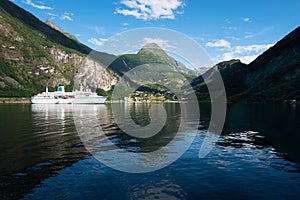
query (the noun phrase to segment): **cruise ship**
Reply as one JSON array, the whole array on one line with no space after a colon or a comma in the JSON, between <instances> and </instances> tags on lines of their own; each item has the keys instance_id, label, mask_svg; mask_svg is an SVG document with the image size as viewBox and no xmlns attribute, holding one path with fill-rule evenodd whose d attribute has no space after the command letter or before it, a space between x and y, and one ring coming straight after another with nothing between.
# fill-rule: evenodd
<instances>
[{"instance_id":1,"label":"cruise ship","mask_svg":"<svg viewBox=\"0 0 300 200\"><path fill-rule=\"evenodd\" d=\"M99 96L95 93L90 91L82 91L82 89L79 91L69 92L65 92L64 86L59 86L56 92L49 92L47 87L46 91L36 95L31 98L31 103L34 104L102 104L106 101L107 97L105 96Z\"/></svg>"}]
</instances>

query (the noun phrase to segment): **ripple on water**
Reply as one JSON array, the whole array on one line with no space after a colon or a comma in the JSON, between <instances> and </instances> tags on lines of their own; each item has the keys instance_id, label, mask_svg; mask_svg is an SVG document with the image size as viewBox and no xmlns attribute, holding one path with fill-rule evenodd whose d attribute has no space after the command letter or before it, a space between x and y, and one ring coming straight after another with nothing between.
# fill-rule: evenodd
<instances>
[{"instance_id":1,"label":"ripple on water","mask_svg":"<svg viewBox=\"0 0 300 200\"><path fill-rule=\"evenodd\" d=\"M20 198L25 194L25 199L100 199L193 199L210 198L219 199L231 197L250 199L249 198L271 199L276 198L298 199L300 195L300 178L299 165L287 159L288 153L282 153L261 131L243 131L254 129L233 130L221 136L210 153L206 157L199 159L199 151L205 137L214 140L216 136L207 132L204 125L199 126L199 131L192 145L184 155L166 168L154 172L143 174L129 174L114 170L100 163L85 150L84 144L77 135L70 109L59 106L48 109L33 110L20 118L28 118L32 120L25 122L21 120L9 129L4 129L6 134L1 134L0 147L2 160L6 163L1 164L0 191L5 197ZM87 142L99 141L95 145L95 151L117 151L116 146L135 153L139 152L152 151L168 143L175 136L167 132L158 136L152 140L137 139L125 134L116 126L111 117L107 117L107 123L101 125L106 131L106 136L93 136ZM182 141L192 133L187 131L186 133L180 133L175 141L177 145L182 145ZM19 108L13 112L20 113ZM207 124L205 120L199 124ZM11 120L18 118L14 115ZM192 121L191 126L196 125ZM113 156L107 159L114 159ZM11 132L15 134L7 134Z\"/></svg>"}]
</instances>

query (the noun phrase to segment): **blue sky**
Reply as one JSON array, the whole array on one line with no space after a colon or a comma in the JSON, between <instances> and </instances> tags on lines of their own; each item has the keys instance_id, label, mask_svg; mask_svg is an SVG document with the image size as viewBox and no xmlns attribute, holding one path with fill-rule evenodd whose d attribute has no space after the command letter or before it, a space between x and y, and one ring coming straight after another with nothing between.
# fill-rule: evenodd
<instances>
[{"instance_id":1,"label":"blue sky","mask_svg":"<svg viewBox=\"0 0 300 200\"><path fill-rule=\"evenodd\" d=\"M86 1L80 0L10 0L36 16L43 21L49 19L66 31L74 35L83 43L93 48L97 45L101 45L107 39L121 32L137 28L150 27L158 27L171 29L182 33L191 38L201 45L208 54L214 63L235 58L240 59L247 64L291 31L299 26L300 18L300 0L294 0L279 1L275 0L253 0L249 1L233 0L119 0L90 0ZM167 41L155 40L159 43L163 43Z\"/></svg>"}]
</instances>

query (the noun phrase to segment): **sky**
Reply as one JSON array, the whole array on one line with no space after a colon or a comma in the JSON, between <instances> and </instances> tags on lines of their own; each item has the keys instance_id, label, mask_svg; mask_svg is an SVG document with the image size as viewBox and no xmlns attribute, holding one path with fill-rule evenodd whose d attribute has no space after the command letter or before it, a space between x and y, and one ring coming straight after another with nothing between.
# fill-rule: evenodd
<instances>
[{"instance_id":1,"label":"sky","mask_svg":"<svg viewBox=\"0 0 300 200\"><path fill-rule=\"evenodd\" d=\"M233 59L239 59L245 63L249 63L255 59L260 54L272 46L290 32L300 25L300 0L253 0L249 1L235 0L119 0L10 0L36 16L42 21L50 20L67 32L75 36L83 43L94 49L102 45L108 39L120 33L138 28L152 27L169 29L183 34L201 46L208 55L214 64L223 61ZM161 45L170 45L168 39L156 38L148 38L149 42L155 42Z\"/></svg>"}]
</instances>

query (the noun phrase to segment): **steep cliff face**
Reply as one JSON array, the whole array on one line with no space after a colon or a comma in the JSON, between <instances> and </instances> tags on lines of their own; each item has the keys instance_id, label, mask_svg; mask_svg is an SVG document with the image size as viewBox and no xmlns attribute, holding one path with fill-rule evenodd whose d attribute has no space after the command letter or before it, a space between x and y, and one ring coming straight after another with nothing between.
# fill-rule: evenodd
<instances>
[{"instance_id":1,"label":"steep cliff face","mask_svg":"<svg viewBox=\"0 0 300 200\"><path fill-rule=\"evenodd\" d=\"M107 91L111 89L111 87L117 83L119 79L119 77L117 73L111 70L106 68L104 65L97 62L89 57L86 57L83 61L79 67L74 79L75 81L75 89L79 89L79 86L84 86L82 87L87 88L94 89L99 88L103 89Z\"/></svg>"},{"instance_id":2,"label":"steep cliff face","mask_svg":"<svg viewBox=\"0 0 300 200\"><path fill-rule=\"evenodd\" d=\"M65 74L63 78L59 79L52 78L49 84L54 87L60 84L65 83L66 86L72 83L81 85L84 87L90 87L94 89L99 88L106 90L106 91L111 89L111 87L117 83L119 77L115 72L109 69L103 64L99 62L94 60L90 57L85 55L80 55L76 53L69 53L69 54L64 51L60 49L54 48L50 48L48 51L54 60L60 67L61 73ZM43 68L43 71L49 72L47 68ZM55 74L50 74L50 77L55 77Z\"/></svg>"},{"instance_id":3,"label":"steep cliff face","mask_svg":"<svg viewBox=\"0 0 300 200\"><path fill-rule=\"evenodd\" d=\"M115 84L118 78L118 75L106 67L101 60L94 60L88 57L89 48L69 38L58 31L53 29L49 26L40 21L30 14L6 0L0 2L0 96L30 96L43 90L47 84L52 91L60 84L65 85L68 90L72 90L76 74L83 72L88 76L87 72L93 73L93 85L98 88L109 90L113 84ZM115 58L113 56L105 53L97 52L98 58L106 60ZM35 27L32 26L32 22L35 22ZM95 71L89 71L90 67ZM19 19L20 15L23 19ZM18 14L11 14L12 12ZM54 41L52 38L56 38Z\"/></svg>"}]
</instances>

